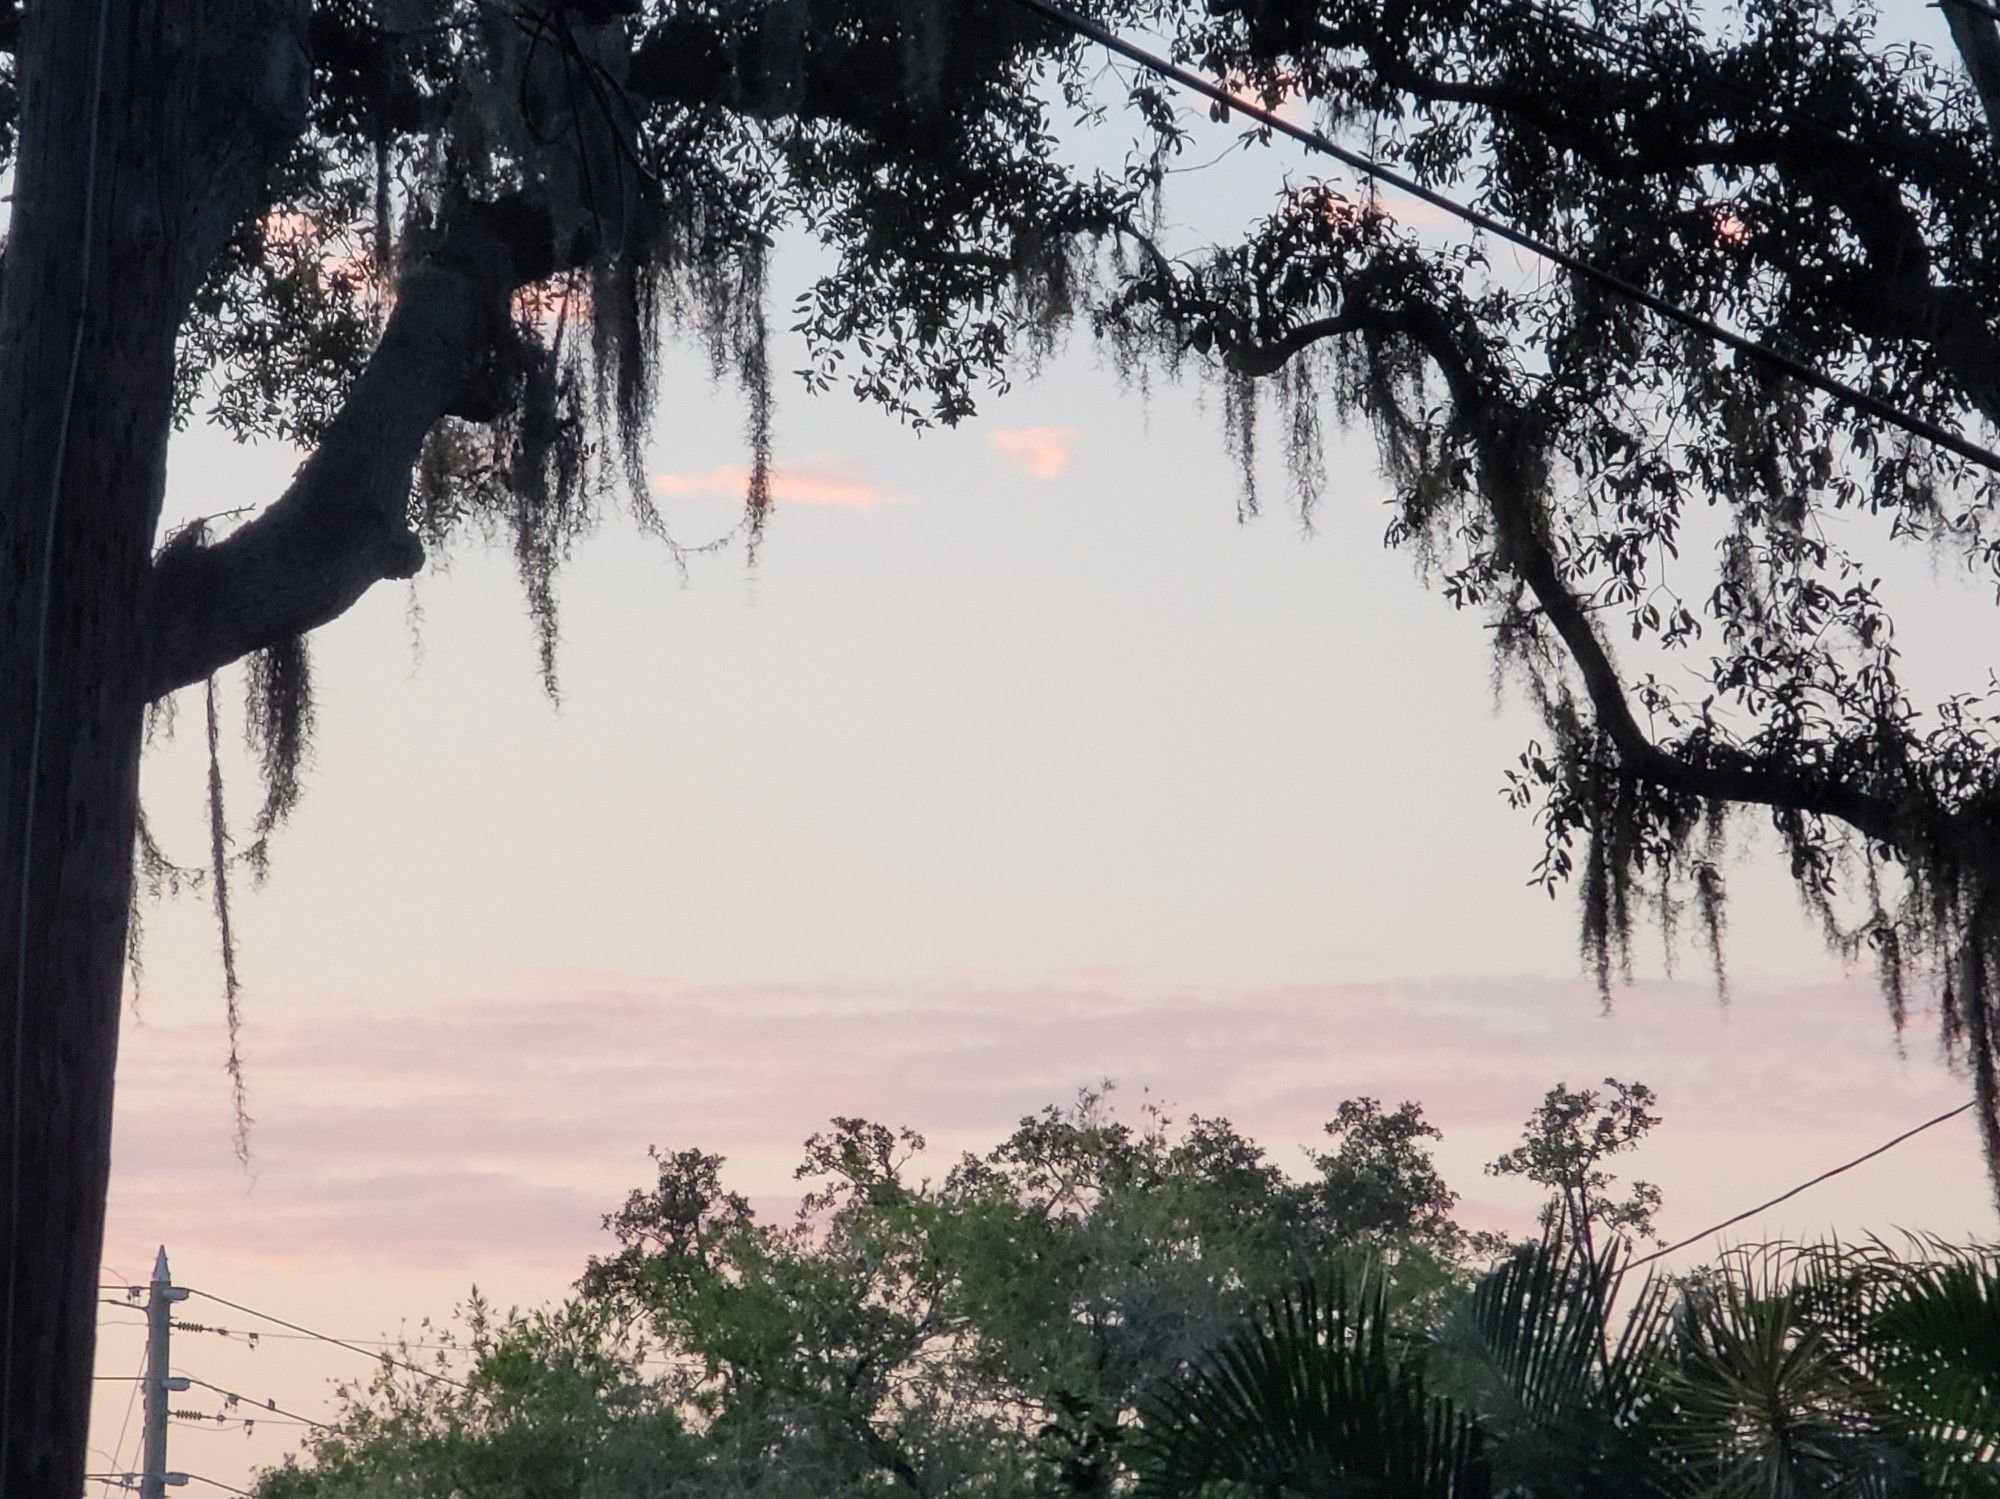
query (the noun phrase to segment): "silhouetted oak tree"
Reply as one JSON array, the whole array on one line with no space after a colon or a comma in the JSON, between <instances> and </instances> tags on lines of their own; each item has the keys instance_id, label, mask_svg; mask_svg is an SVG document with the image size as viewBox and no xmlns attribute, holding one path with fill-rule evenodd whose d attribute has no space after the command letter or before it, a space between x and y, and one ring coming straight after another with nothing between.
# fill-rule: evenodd
<instances>
[{"instance_id":1,"label":"silhouetted oak tree","mask_svg":"<svg viewBox=\"0 0 2000 1499\"><path fill-rule=\"evenodd\" d=\"M551 575L570 541L621 491L644 507L640 462L656 338L669 324L694 330L748 388L751 525L763 517L768 430L761 267L772 234L802 223L836 262L805 314L831 345L866 336L878 347L865 392L925 419L957 417L1056 282L1077 235L1106 231L1129 209L1130 188L1054 165L1047 102L1028 84L1039 27L1000 9L947 36L946 11L873 4L640 6L615 0L44 0L9 20L5 143L15 179L0 310L0 918L8 1063L0 1150L0 1492L25 1498L80 1492L124 937L133 885L137 773L147 706L246 657L269 786L260 832L286 812L310 709L302 637L458 534L504 538L516 551L537 619L551 622ZM246 436L279 436L312 450L287 489L234 529L158 535L169 440L179 417L202 406ZM210 879L220 888L235 864L218 818Z\"/></svg>"},{"instance_id":2,"label":"silhouetted oak tree","mask_svg":"<svg viewBox=\"0 0 2000 1499\"><path fill-rule=\"evenodd\" d=\"M1536 811L1547 839L1537 878L1580 887L1584 955L1607 990L1647 907L1669 931L1690 916L1722 975L1723 855L1733 820L1755 813L1776 828L1800 893L1843 953L1873 952L1896 1024L1913 978L1936 988L1947 1048L1970 1065L1989 1163L2000 1158L2000 757L1990 673L1929 704L1906 691L1880 559L1894 545L1914 546L1984 582L2000 581L1996 474L1671 323L1581 277L1488 260L1481 239L1413 235L1371 192L1300 181L1241 243L1196 256L1142 255L1099 312L1100 326L1130 348L1220 364L1243 455L1255 431L1255 381L1276 384L1300 502L1317 496L1319 428L1328 412L1372 428L1395 492L1387 540L1412 552L1453 606L1485 615L1499 654L1546 723L1508 778L1511 799ZM1719 22L1696 7L1503 0L1472 6L1386 0L1215 0L1160 19L1180 56L1369 147L1381 158L1663 299L1729 326L1925 421L1989 442L2000 413L2000 200L1994 192L2000 102L2000 11L1972 0L1943 0L1955 59L1882 35L1872 9L1810 0L1748 0Z\"/></svg>"},{"instance_id":3,"label":"silhouetted oak tree","mask_svg":"<svg viewBox=\"0 0 2000 1499\"><path fill-rule=\"evenodd\" d=\"M1911 965L1942 982L1948 1039L1969 1057L1992 1145L1999 901L1994 738L1982 682L1922 712L1900 685L1892 626L1863 549L1913 539L1986 571L2000 565L1992 478L1582 284L1489 267L1478 242L1413 236L1365 191L1300 178L1240 243L1200 252L1170 243L1153 196L1196 124L1156 82L1117 74L1067 32L999 0L38 0L0 25L12 206L0 295L0 966L7 1050L0 1148L0 1491L74 1494L82 1471L120 979L134 862L161 868L137 818L137 772L148 705L245 660L268 787L248 862L291 804L311 708L303 637L461 535L512 545L551 661L554 577L570 541L623 495L651 526L639 470L657 338L685 329L744 383L753 534L769 501L764 253L781 230L816 237L830 265L796 309L818 387L840 380L917 422L953 421L1078 311L1124 364L1213 371L1249 475L1260 380L1274 384L1302 505L1316 497L1322 421L1365 421L1396 487L1389 540L1412 549L1455 605L1481 612L1548 723L1513 784L1546 827L1545 879L1580 878L1587 955L1608 981L1644 898L1720 937L1720 845L1736 808L1769 816L1835 942L1875 948L1897 1013ZM1868 14L1823 0L1748 0L1713 31L1690 5L1459 0L1103 0L1092 9L1661 294L1737 326L1940 423L2000 418L1994 126L2000 119L2000 28L1986 9L1946 0L1956 61L1880 39ZM157 534L169 437L178 417L204 408L245 436L280 436L311 450L288 489L238 526ZM1109 172L1074 165L1061 147L1087 133L1130 152ZM220 911L234 857L217 811L210 874Z\"/></svg>"}]
</instances>

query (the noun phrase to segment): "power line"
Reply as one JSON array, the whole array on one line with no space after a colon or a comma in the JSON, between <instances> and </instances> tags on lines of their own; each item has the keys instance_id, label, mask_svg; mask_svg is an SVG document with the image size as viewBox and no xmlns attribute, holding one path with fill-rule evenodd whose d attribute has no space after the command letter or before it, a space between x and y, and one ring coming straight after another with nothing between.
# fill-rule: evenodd
<instances>
[{"instance_id":1,"label":"power line","mask_svg":"<svg viewBox=\"0 0 2000 1499\"><path fill-rule=\"evenodd\" d=\"M1321 132L1298 125L1066 8L1055 0L1013 0L1018 5L1228 109L1235 110L1269 128L1337 160L1375 182L1384 183L1645 308L1663 318L1765 364L1854 409L1921 438L1990 471L2000 474L2000 455L1935 422L1904 411L1885 400L1773 348L1715 322L1484 211L1462 203L1366 155L1343 146Z\"/></svg>"},{"instance_id":2,"label":"power line","mask_svg":"<svg viewBox=\"0 0 2000 1499\"><path fill-rule=\"evenodd\" d=\"M261 1338L266 1335L254 1330L244 1331L235 1331L226 1327L210 1325L193 1321L175 1319L173 1326L175 1331L196 1334L207 1334L232 1339L240 1339L246 1341L254 1351Z\"/></svg>"},{"instance_id":3,"label":"power line","mask_svg":"<svg viewBox=\"0 0 2000 1499\"><path fill-rule=\"evenodd\" d=\"M242 1496L242 1499L252 1499L250 1492L199 1474L188 1473L183 1476L191 1481L208 1485L233 1495Z\"/></svg>"},{"instance_id":4,"label":"power line","mask_svg":"<svg viewBox=\"0 0 2000 1499\"><path fill-rule=\"evenodd\" d=\"M248 1315L261 1318L274 1324L310 1338L331 1344L464 1391L470 1388L467 1384L449 1376L391 1356L385 1351L369 1349L358 1344L334 1337L207 1292L196 1289L191 1293Z\"/></svg>"},{"instance_id":5,"label":"power line","mask_svg":"<svg viewBox=\"0 0 2000 1499\"><path fill-rule=\"evenodd\" d=\"M192 1384L225 1396L228 1400L253 1409L268 1410L280 1416L287 1417L322 1430L334 1430L333 1425L278 1406L274 1400L268 1399L260 1402L194 1376L185 1376Z\"/></svg>"},{"instance_id":6,"label":"power line","mask_svg":"<svg viewBox=\"0 0 2000 1499\"><path fill-rule=\"evenodd\" d=\"M132 1376L132 1385L118 1435L110 1454L112 1467L116 1469L122 1460L124 1445L129 1428L134 1407L147 1371L147 1350L142 1348L138 1375ZM105 1499L110 1487L108 1481L100 1490L100 1499Z\"/></svg>"},{"instance_id":7,"label":"power line","mask_svg":"<svg viewBox=\"0 0 2000 1499\"><path fill-rule=\"evenodd\" d=\"M459 1345L433 1342L411 1342L399 1339L344 1338L339 1341L372 1349L392 1348L401 1350L453 1352L470 1355L474 1350ZM247 1337L253 1340L275 1340L320 1341L322 1335L263 1331L237 1331L221 1327L205 1327L191 1324L182 1326L180 1330L203 1331L231 1337Z\"/></svg>"},{"instance_id":8,"label":"power line","mask_svg":"<svg viewBox=\"0 0 2000 1499\"><path fill-rule=\"evenodd\" d=\"M255 1329L239 1329L176 1318L172 1325L176 1332L212 1335L249 1342L253 1346L265 1340L310 1341L335 1341L350 1345L358 1345L371 1350L388 1348L406 1351L436 1351L471 1356L476 1350L458 1344L423 1341L412 1342L404 1339L335 1338L330 1335ZM145 1326L145 1322L126 1319L102 1319L101 1326ZM101 1300L100 1304L121 1309L139 1309L133 1302Z\"/></svg>"},{"instance_id":9,"label":"power line","mask_svg":"<svg viewBox=\"0 0 2000 1499\"><path fill-rule=\"evenodd\" d=\"M1914 1136L1961 1115L1974 1107L1974 1102L1969 1101L1901 1133L1864 1154L1820 1174L1770 1199L1665 1247L1629 1261L1623 1269L1627 1271L1664 1257L1780 1204L1816 1185L1839 1175L1881 1155Z\"/></svg>"},{"instance_id":10,"label":"power line","mask_svg":"<svg viewBox=\"0 0 2000 1499\"><path fill-rule=\"evenodd\" d=\"M280 1331L232 1329L226 1327L177 1320L173 1327L180 1332L205 1333L248 1342L254 1347L265 1340L308 1341L336 1341L344 1345L366 1350L370 1357L380 1357L378 1350L393 1349L400 1351L431 1351L472 1359L480 1356L480 1350L467 1344L399 1339L378 1339ZM640 1367L678 1367L682 1361L662 1356L641 1358L636 1361ZM138 1322L120 1325L143 1325Z\"/></svg>"},{"instance_id":11,"label":"power line","mask_svg":"<svg viewBox=\"0 0 2000 1499\"><path fill-rule=\"evenodd\" d=\"M213 1335L227 1339L244 1341L254 1350L264 1339L281 1338L308 1339L298 1336L252 1329L244 1330L183 1319L173 1319L172 1330L181 1333ZM135 1326L146 1325L123 1320L105 1319L104 1325L120 1325ZM415 1347L428 1347L433 1345L409 1345Z\"/></svg>"},{"instance_id":12,"label":"power line","mask_svg":"<svg viewBox=\"0 0 2000 1499\"><path fill-rule=\"evenodd\" d=\"M301 1428L314 1424L307 1420L275 1417L230 1415L227 1410L212 1412L191 1408L177 1408L169 1411L169 1417L182 1425L186 1431L199 1434L223 1434L227 1427L241 1428L246 1437L258 1426Z\"/></svg>"},{"instance_id":13,"label":"power line","mask_svg":"<svg viewBox=\"0 0 2000 1499\"><path fill-rule=\"evenodd\" d=\"M1985 192L1993 185L1988 179L1967 171L1962 164L1897 142L1866 141L1809 112L1793 111L1783 121L1864 154L1896 160L1905 165L1940 172L1969 187ZM1520 8L1510 12L1516 16L1531 16L1565 31L1600 52L1657 74L1666 74L1672 65L1641 43L1615 35L1558 10L1546 0L1521 0ZM1770 110L1772 97L1713 72L1704 79L1704 84L1741 101L1760 113ZM2000 8L1987 12L2000 17Z\"/></svg>"},{"instance_id":14,"label":"power line","mask_svg":"<svg viewBox=\"0 0 2000 1499\"><path fill-rule=\"evenodd\" d=\"M113 1486L128 1490L137 1490L140 1486L138 1475L131 1473L111 1473L86 1473L85 1478L86 1482L100 1481L108 1487ZM178 1472L174 1475L178 1479L207 1485L244 1499L255 1499L251 1492L196 1473Z\"/></svg>"}]
</instances>

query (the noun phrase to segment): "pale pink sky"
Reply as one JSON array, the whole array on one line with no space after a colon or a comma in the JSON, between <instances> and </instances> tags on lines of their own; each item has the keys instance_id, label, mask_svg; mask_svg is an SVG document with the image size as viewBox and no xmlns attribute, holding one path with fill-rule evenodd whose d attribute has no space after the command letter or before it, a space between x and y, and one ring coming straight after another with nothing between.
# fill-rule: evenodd
<instances>
[{"instance_id":1,"label":"pale pink sky","mask_svg":"<svg viewBox=\"0 0 2000 1499\"><path fill-rule=\"evenodd\" d=\"M1539 837L1500 797L1501 774L1535 726L1493 678L1485 635L1381 550L1383 495L1366 442L1337 444L1313 537L1283 507L1283 473L1266 463L1267 515L1241 526L1218 410L1192 387L1127 391L1080 345L964 431L914 436L845 400L780 393L776 507L754 569L737 550L676 566L619 522L581 548L565 587L563 706L546 704L508 559L470 550L417 584L421 648L411 649L411 595L381 589L314 643L322 725L308 799L279 843L271 886L239 902L253 1165L234 1162L212 924L194 903L148 912L147 987L124 1027L107 1265L140 1276L163 1241L183 1282L356 1339L449 1310L474 1282L508 1302L559 1297L598 1243L597 1219L646 1176L648 1144L721 1150L742 1190L780 1201L800 1140L837 1112L915 1126L943 1153L990 1144L1020 1115L1099 1079L1243 1125L1289 1166L1342 1097L1417 1098L1448 1135L1440 1156L1475 1222L1520 1226L1533 1199L1479 1174L1551 1083L1639 1077L1658 1090L1666 1122L1636 1168L1664 1187L1666 1232L1685 1233L1842 1160L1963 1099L1918 1015L1900 1053L1873 987L1826 956L1768 847L1747 835L1732 866L1734 999L1724 1008L1692 958L1669 980L1652 946L1609 1016L1577 975L1573 908L1526 886ZM1994 1228L1973 1132L1958 1120L1758 1221L1760 1232ZM692 357L669 367L650 472L669 521L689 543L728 530L745 475L739 408ZM1941 684L1984 680L1991 602L1916 556L1883 567L1915 670ZM175 1362L223 1386L321 1417L332 1376L365 1377L367 1362L311 1342L185 1334ZM195 430L176 447L169 510L212 514L274 495L293 459ZM186 859L202 846L201 765L193 733L153 753L145 782L152 823ZM175 1431L174 1464L231 1483L286 1449L297 1428ZM101 1367L129 1374L140 1346L132 1315L107 1308ZM115 1454L126 1385L102 1385L93 1469ZM234 814L255 807L249 765L232 752ZM240 1332L247 1320L195 1301L186 1314Z\"/></svg>"},{"instance_id":2,"label":"pale pink sky","mask_svg":"<svg viewBox=\"0 0 2000 1499\"><path fill-rule=\"evenodd\" d=\"M722 1150L741 1189L780 1201L803 1137L837 1112L913 1125L945 1152L991 1144L1020 1115L1099 1079L1238 1122L1291 1166L1342 1097L1416 1098L1448 1133L1441 1157L1474 1222L1520 1227L1533 1199L1480 1176L1548 1085L1617 1075L1653 1084L1668 1120L1639 1168L1667 1191L1666 1230L1685 1233L1856 1153L1963 1098L1917 1016L1901 1057L1872 984L1828 959L1754 835L1733 867L1735 995L1725 1008L1693 959L1669 982L1652 950L1608 1017L1575 969L1573 909L1526 886L1536 835L1498 796L1500 773L1533 725L1493 687L1483 638L1379 549L1380 491L1359 451L1342 448L1317 536L1283 517L1240 526L1213 418L1185 391L1119 402L1080 360L1009 405L1007 421L919 441L826 404L787 408L805 473L899 497L868 507L781 497L755 571L730 553L676 576L665 559L618 528L584 548L568 588L563 707L542 700L506 560L470 553L422 588L422 651L412 655L404 598L379 593L316 649L323 722L311 790L266 888L240 900L253 1164L233 1159L211 921L197 903L149 911L148 984L125 1026L108 1263L135 1276L164 1241L182 1281L352 1339L448 1312L475 1282L507 1303L559 1296L599 1242L598 1219L645 1176L648 1144ZM1765 1232L1992 1226L1972 1131L1951 1125L1759 1222ZM183 1367L237 1391L321 1416L331 1377L367 1374L365 1360L309 1342L188 1335ZM148 764L148 809L172 847L201 846L200 756L176 741ZM669 418L656 472L734 476L726 404ZM177 1428L177 1460L229 1482L286 1449L298 1429L263 1424L252 1437ZM722 481L673 498L677 525L723 528ZM106 1373L137 1357L138 1329L114 1324L103 1339ZM1056 463L1017 462L1084 408ZM251 454L237 486L278 483L284 460ZM108 1389L97 1444L109 1454L122 1408ZM194 1314L238 1332L254 1323L211 1306ZM253 780L236 764L232 806L252 805Z\"/></svg>"}]
</instances>

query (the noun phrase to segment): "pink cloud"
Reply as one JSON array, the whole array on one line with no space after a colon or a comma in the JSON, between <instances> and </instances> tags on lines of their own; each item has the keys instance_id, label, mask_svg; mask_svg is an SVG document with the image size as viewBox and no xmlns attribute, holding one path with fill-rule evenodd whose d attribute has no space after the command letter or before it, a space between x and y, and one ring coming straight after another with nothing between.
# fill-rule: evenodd
<instances>
[{"instance_id":1,"label":"pink cloud","mask_svg":"<svg viewBox=\"0 0 2000 1499\"><path fill-rule=\"evenodd\" d=\"M1028 426L1019 428L989 429L985 435L987 443L1007 461L1037 479L1052 479L1063 473L1070 463L1074 444L1081 434L1078 428L1060 426Z\"/></svg>"},{"instance_id":2,"label":"pink cloud","mask_svg":"<svg viewBox=\"0 0 2000 1499\"><path fill-rule=\"evenodd\" d=\"M852 509L869 509L898 497L869 479L850 472L838 460L774 469L770 478L773 503L810 505ZM747 489L751 470L745 465L718 465L707 469L656 474L649 480L654 493L670 497L717 497L741 500Z\"/></svg>"},{"instance_id":3,"label":"pink cloud","mask_svg":"<svg viewBox=\"0 0 2000 1499\"><path fill-rule=\"evenodd\" d=\"M800 1141L838 1113L913 1126L930 1138L924 1169L939 1175L959 1150L990 1148L1025 1114L1109 1075L1127 1120L1143 1100L1232 1120L1294 1174L1342 1098L1417 1099L1446 1135L1438 1159L1468 1225L1531 1233L1535 1191L1482 1174L1551 1083L1590 1086L1607 1074L1652 1083L1667 1121L1628 1169L1663 1186L1667 1235L1688 1234L1854 1156L1968 1095L1934 1054L1932 1016L1914 1016L1903 1058L1866 979L1739 984L1726 1008L1702 981L1639 983L1604 1017L1589 984L1565 980L1329 981L1285 986L1159 985L1112 972L1013 982L692 985L614 973L569 972L395 1003L300 1006L273 992L251 1012L252 1173L233 1160L221 1022L127 1021L122 1040L106 1258L112 1280L143 1275L163 1242L181 1282L354 1341L393 1336L421 1314L445 1314L473 1279L501 1304L555 1297L608 1242L600 1217L652 1176L646 1145L724 1152L727 1180L769 1221L793 1211ZM1724 1235L1907 1228L1991 1234L1993 1219L1975 1130L1961 1117ZM368 1376L366 1354L276 1335L247 1347L240 1329L271 1324L200 1298L186 1314L235 1336L176 1334L175 1357L207 1379L324 1420L327 1379ZM298 1428L265 1424L230 1443L187 1427L188 1466L235 1483L288 1447ZM103 1308L100 1372L127 1377L143 1351L143 1319L135 1309ZM111 1451L130 1384L103 1383L96 1445ZM147 1003L157 1017L176 1007L163 993Z\"/></svg>"},{"instance_id":4,"label":"pink cloud","mask_svg":"<svg viewBox=\"0 0 2000 1499\"><path fill-rule=\"evenodd\" d=\"M1936 1062L1920 1019L1899 1061L1878 999L1864 981L1742 987L1727 1009L1700 983L1640 983L1603 1019L1588 984L1515 980L1449 983L1330 983L1266 989L1151 989L1080 982L1021 985L698 987L579 975L516 995L429 1002L389 1017L365 1012L260 1021L252 1037L253 1182L232 1160L217 1026L140 1026L126 1035L113 1198L113 1263L169 1235L191 1248L221 1236L258 1259L297 1265L338 1252L419 1266L576 1265L602 1245L596 1219L647 1175L646 1144L725 1152L733 1185L759 1195L784 1195L800 1141L834 1114L857 1114L924 1130L940 1153L992 1145L1021 1116L1106 1075L1175 1109L1229 1116L1293 1170L1343 1098L1417 1099L1446 1131L1445 1168L1479 1222L1512 1222L1532 1204L1480 1174L1552 1083L1588 1086L1607 1074L1653 1083L1668 1121L1640 1165L1666 1187L1675 1229L1690 1227L1838 1161L1964 1099L1967 1085ZM1852 1223L1958 1228L1983 1212L1986 1194L1970 1127L1940 1129L1903 1149L1893 1170L1854 1176L1852 1205L1825 1188L1802 1212L1839 1211Z\"/></svg>"}]
</instances>

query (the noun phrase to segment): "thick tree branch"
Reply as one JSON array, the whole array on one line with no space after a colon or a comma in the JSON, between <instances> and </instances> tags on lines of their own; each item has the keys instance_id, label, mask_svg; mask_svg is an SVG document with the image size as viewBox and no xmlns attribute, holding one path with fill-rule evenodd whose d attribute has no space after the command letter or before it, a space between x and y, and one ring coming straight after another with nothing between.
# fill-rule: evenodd
<instances>
[{"instance_id":1,"label":"thick tree branch","mask_svg":"<svg viewBox=\"0 0 2000 1499\"><path fill-rule=\"evenodd\" d=\"M752 25L732 34L696 17L672 17L651 28L636 48L625 87L651 103L688 106L716 105L756 119L819 119L898 139L907 138L915 123L900 88L884 87L877 70L880 50L834 43L809 49L793 71L774 70L764 56L767 50L760 28Z\"/></svg>"},{"instance_id":2,"label":"thick tree branch","mask_svg":"<svg viewBox=\"0 0 2000 1499\"><path fill-rule=\"evenodd\" d=\"M512 291L552 273L554 257L547 218L521 200L472 209L436 256L403 278L382 339L325 437L282 496L253 520L215 545L169 545L154 565L148 611L149 660L146 693L153 698L198 681L232 661L332 621L381 580L412 576L423 562L422 548L406 522L411 477L430 428L456 407L507 330Z\"/></svg>"},{"instance_id":3,"label":"thick tree branch","mask_svg":"<svg viewBox=\"0 0 2000 1499\"><path fill-rule=\"evenodd\" d=\"M1658 107L1633 72L1600 71L1590 87L1576 89L1572 99L1587 104L1593 118L1579 120L1571 115L1571 100L1551 94L1542 83L1477 82L1440 76L1411 64L1403 47L1385 33L1375 31L1353 34L1320 26L1318 38L1327 47L1359 46L1379 82L1425 103L1462 105L1522 123L1546 141L1611 176L1640 176L1718 166L1750 168L1774 165L1796 147L1786 130L1728 128L1719 136L1698 135L1686 128L1689 120L1674 120L1685 127L1676 135L1667 122L1654 118L1641 130L1623 133L1603 129L1607 100L1623 97L1623 112L1643 121L1660 114Z\"/></svg>"},{"instance_id":4,"label":"thick tree branch","mask_svg":"<svg viewBox=\"0 0 2000 1499\"><path fill-rule=\"evenodd\" d=\"M975 25L956 27L937 55L935 76L927 74L912 88L908 24L862 0L851 8L837 2L815 11L809 46L794 37L767 35L771 22L747 17L725 26L698 16L674 15L657 22L638 40L622 87L656 106L717 106L754 119L816 121L840 125L903 148L937 147L936 128L949 112L945 104L1000 77L1016 51L1046 32L1046 24L1013 6L986 10Z\"/></svg>"},{"instance_id":5,"label":"thick tree branch","mask_svg":"<svg viewBox=\"0 0 2000 1499\"><path fill-rule=\"evenodd\" d=\"M1292 358L1316 342L1380 325L1367 308L1352 308L1339 314L1307 321L1293 327L1280 337L1267 343L1243 343L1224 351L1224 363L1232 372L1252 377L1273 375Z\"/></svg>"},{"instance_id":6,"label":"thick tree branch","mask_svg":"<svg viewBox=\"0 0 2000 1499\"><path fill-rule=\"evenodd\" d=\"M2000 149L2000 19L1987 9L1964 4L1957 0L1943 0L1941 7L1953 40L1984 110L1996 147Z\"/></svg>"},{"instance_id":7,"label":"thick tree branch","mask_svg":"<svg viewBox=\"0 0 2000 1499\"><path fill-rule=\"evenodd\" d=\"M1538 523L1525 478L1510 464L1496 466L1482 460L1482 481L1501 544L1501 560L1530 590L1579 671L1599 726L1613 742L1624 769L1662 788L1714 801L1761 805L1839 819L1876 842L1893 845L1900 843L1894 809L1886 800L1828 778L1761 765L1690 761L1656 744L1637 723L1618 670L1581 601L1568 586Z\"/></svg>"},{"instance_id":8,"label":"thick tree branch","mask_svg":"<svg viewBox=\"0 0 2000 1499\"><path fill-rule=\"evenodd\" d=\"M1301 325L1280 342L1230 353L1230 364L1246 373L1265 375L1318 339L1354 332L1409 339L1442 374L1457 416L1474 442L1481 492L1494 522L1499 562L1528 588L1579 672L1596 718L1628 772L1665 789L1716 801L1760 805L1839 819L1874 841L1895 846L1902 842L1900 820L1891 801L1828 777L1761 764L1689 760L1653 742L1633 713L1621 675L1582 602L1564 579L1536 502L1528 415L1499 393L1497 372L1481 369L1439 307L1412 301L1373 306L1349 296L1338 315Z\"/></svg>"},{"instance_id":9,"label":"thick tree branch","mask_svg":"<svg viewBox=\"0 0 2000 1499\"><path fill-rule=\"evenodd\" d=\"M1920 220L1897 187L1877 170L1844 165L1801 173L1813 193L1842 212L1868 260L1843 301L1854 327L1871 333L1922 343L1934 350L1970 401L1990 420L2000 424L2000 342L1977 295L1965 288L1937 281Z\"/></svg>"},{"instance_id":10,"label":"thick tree branch","mask_svg":"<svg viewBox=\"0 0 2000 1499\"><path fill-rule=\"evenodd\" d=\"M1576 99L1588 101L1589 117L1578 119L1566 100L1532 84L1451 79L1420 68L1385 33L1337 31L1321 26L1318 37L1330 47L1358 46L1381 83L1424 103L1462 105L1514 123L1614 180L1713 168L1766 169L1793 176L1805 190L1845 216L1867 260L1840 299L1854 326L1880 336L1924 344L1935 351L1981 414L2000 423L2000 342L1978 296L1968 288L1937 281L1919 216L1884 172L1875 144L1826 128L1784 126L1751 130L1725 118L1667 117L1630 134L1601 128L1604 101L1626 88L1628 110L1640 120L1661 114L1631 89L1632 74L1600 73L1597 88L1577 90ZM2000 23L1984 10L1948 0L1942 5L2000 144ZM1797 278L1801 268L1773 261L1780 272Z\"/></svg>"}]
</instances>

